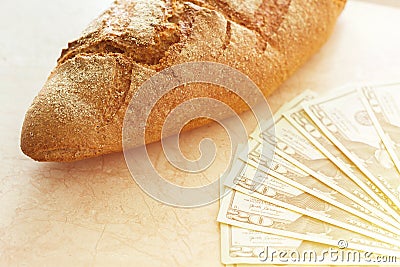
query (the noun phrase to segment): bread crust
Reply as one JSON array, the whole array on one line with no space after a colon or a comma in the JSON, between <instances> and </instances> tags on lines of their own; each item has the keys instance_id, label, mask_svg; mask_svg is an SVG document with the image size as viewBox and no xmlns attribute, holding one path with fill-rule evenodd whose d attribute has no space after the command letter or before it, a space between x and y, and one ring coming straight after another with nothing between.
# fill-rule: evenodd
<instances>
[{"instance_id":1,"label":"bread crust","mask_svg":"<svg viewBox=\"0 0 400 267\"><path fill-rule=\"evenodd\" d=\"M334 27L337 18L345 5L345 0L202 0L185 1L137 0L127 1L115 1L113 6L92 22L79 39L71 43L62 53L57 65L27 112L21 134L21 148L25 154L38 161L73 161L122 150L122 127L125 113L129 103L142 83L159 71L176 64L195 61L210 61L226 64L248 75L263 92L266 97L283 82L326 42ZM233 92L214 86L207 87L195 84L169 92L156 105L149 119L146 134L146 143L158 141L163 123L168 113L179 104L193 97L203 96L217 99L226 103L238 113L245 111L248 107ZM206 120L200 120L186 127L190 129L206 124Z\"/></svg>"}]
</instances>

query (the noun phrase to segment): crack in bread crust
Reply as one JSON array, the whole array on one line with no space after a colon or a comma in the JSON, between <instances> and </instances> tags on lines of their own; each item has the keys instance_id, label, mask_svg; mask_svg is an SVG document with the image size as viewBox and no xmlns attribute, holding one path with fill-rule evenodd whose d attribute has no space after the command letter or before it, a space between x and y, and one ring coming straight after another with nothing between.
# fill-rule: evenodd
<instances>
[{"instance_id":1,"label":"crack in bread crust","mask_svg":"<svg viewBox=\"0 0 400 267\"><path fill-rule=\"evenodd\" d=\"M268 43L272 46L274 46L274 42L271 37L275 34L284 20L286 14L292 1L290 0L262 0L261 4L257 8L252 14L249 14L235 10L231 3L236 0L193 0L190 1L198 5L218 12L223 15L226 19L236 23L250 30L254 31L257 35L261 37L261 42L264 51ZM243 1L243 5L245 5L245 1Z\"/></svg>"},{"instance_id":2,"label":"crack in bread crust","mask_svg":"<svg viewBox=\"0 0 400 267\"><path fill-rule=\"evenodd\" d=\"M60 64L82 53L90 54L103 53L121 53L135 62L150 66L158 64L161 59L170 46L181 41L182 33L184 33L180 28L184 27L181 22L175 23L168 22L168 17L172 15L166 12L173 12L173 6L158 0L152 1L143 0L129 1L116 1L116 2L84 31L83 36L74 42L69 43L68 48L63 50L58 62Z\"/></svg>"},{"instance_id":3,"label":"crack in bread crust","mask_svg":"<svg viewBox=\"0 0 400 267\"><path fill-rule=\"evenodd\" d=\"M225 38L224 43L222 49L225 50L227 48L231 41L232 35L231 23L228 19L226 26Z\"/></svg>"},{"instance_id":4,"label":"crack in bread crust","mask_svg":"<svg viewBox=\"0 0 400 267\"><path fill-rule=\"evenodd\" d=\"M154 9L158 10L160 14L156 24L146 30L152 31L150 40L139 40L134 36L126 33L132 20L129 16L122 18L113 18L124 11L133 16L138 15L134 12L138 5L135 1L127 1L115 2L113 6L101 16L98 23L99 30L90 31L91 26L86 30L87 34L73 42L69 43L68 48L63 50L58 63L60 64L82 53L88 54L105 53L121 53L135 62L151 67L159 65L169 49L174 45L182 45L190 33L192 21L192 15L196 10L195 6L218 12L227 20L225 47L230 43L230 29L231 23L236 23L254 32L259 38L259 50L265 51L268 42L271 46L275 46L272 36L276 33L284 19L292 0L263 0L252 15L236 10L232 4L233 0L195 0L187 1L165 0L159 5L147 4ZM105 23L112 18L113 22ZM111 27L111 30L105 30ZM246 6L245 2L241 3Z\"/></svg>"}]
</instances>

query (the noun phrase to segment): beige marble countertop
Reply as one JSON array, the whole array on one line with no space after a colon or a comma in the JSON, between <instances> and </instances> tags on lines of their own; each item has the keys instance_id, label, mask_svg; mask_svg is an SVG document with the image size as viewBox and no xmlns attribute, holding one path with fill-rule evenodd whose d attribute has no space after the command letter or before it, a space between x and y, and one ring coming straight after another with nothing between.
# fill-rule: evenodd
<instances>
[{"instance_id":1,"label":"beige marble countertop","mask_svg":"<svg viewBox=\"0 0 400 267\"><path fill-rule=\"evenodd\" d=\"M141 191L130 176L121 153L114 154L74 163L63 164L34 162L22 154L19 148L19 135L25 111L47 77L66 42L73 39L87 23L109 4L108 0L65 1L57 0L3 0L0 5L1 36L0 41L0 165L0 266L220 266L220 246L219 227L216 219L219 203L196 209L179 209L160 204ZM325 47L277 91L268 100L273 110L307 88L319 91L327 91L351 82L366 81L373 82L400 81L400 36L397 29L400 24L400 9L393 4L385 6L351 0L339 21L334 34ZM228 161L229 147L226 135L220 126L213 124L182 135L183 152L190 157L198 156L197 146L202 137L210 137L214 139L218 149L217 161L210 170L200 175L189 177L177 173L165 163L158 143L148 147L159 169L176 183L186 185L197 185L217 179L224 170ZM250 130L256 124L248 113L241 116Z\"/></svg>"}]
</instances>

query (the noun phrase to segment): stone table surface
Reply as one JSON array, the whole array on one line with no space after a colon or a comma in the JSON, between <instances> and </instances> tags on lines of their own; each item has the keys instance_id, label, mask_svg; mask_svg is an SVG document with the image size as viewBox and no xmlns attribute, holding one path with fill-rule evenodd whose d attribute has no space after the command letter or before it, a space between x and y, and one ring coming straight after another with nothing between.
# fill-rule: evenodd
<instances>
[{"instance_id":1,"label":"stone table surface","mask_svg":"<svg viewBox=\"0 0 400 267\"><path fill-rule=\"evenodd\" d=\"M19 136L25 112L55 64L57 58L68 40L73 40L88 22L108 6L110 1L102 0L70 1L56 0L3 0L0 5L1 36L0 41L0 194L0 266L221 266L219 226L216 220L219 204L215 203L201 208L191 209L180 209L164 205L147 196L134 182L126 166L122 152L73 163L36 163L21 153L19 146ZM267 99L273 111L306 89L325 92L352 82L365 82L378 83L399 80L400 62L400 10L395 1L387 1L388 5L378 5L370 2L350 1L339 20L333 36L320 52ZM199 155L198 144L203 137L213 138L218 149L216 161L208 171L191 177L179 173L165 162L159 143L148 147L156 166L174 183L190 186L203 184L217 179L224 171L229 161L230 146L226 135L222 128L215 123L181 135L181 144L184 154L195 158ZM247 113L241 116L249 130L256 126L251 114Z\"/></svg>"}]
</instances>

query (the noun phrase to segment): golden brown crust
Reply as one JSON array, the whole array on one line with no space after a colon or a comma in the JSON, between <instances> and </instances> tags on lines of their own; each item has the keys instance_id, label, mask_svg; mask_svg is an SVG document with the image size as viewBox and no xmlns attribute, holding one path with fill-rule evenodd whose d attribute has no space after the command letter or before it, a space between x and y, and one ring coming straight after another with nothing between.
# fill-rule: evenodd
<instances>
[{"instance_id":1,"label":"golden brown crust","mask_svg":"<svg viewBox=\"0 0 400 267\"><path fill-rule=\"evenodd\" d=\"M244 2L240 0L194 0L190 2L151 0L125 0L117 2L90 25L81 38L71 44L62 54L55 69L27 112L21 135L21 147L24 153L36 160L43 161L72 161L122 150L122 125L126 109L135 92L143 82L159 71L175 64L193 61L211 61L226 64L241 71L250 77L267 96L321 47L331 33L337 18L345 4L344 0L253 0ZM248 108L235 94L215 86L190 85L168 93L156 106L149 119L150 128L146 134L146 142L159 141L161 127L168 112L184 101L196 96L204 96L222 100L239 113ZM198 127L206 122L202 120L191 124L189 128Z\"/></svg>"}]
</instances>

